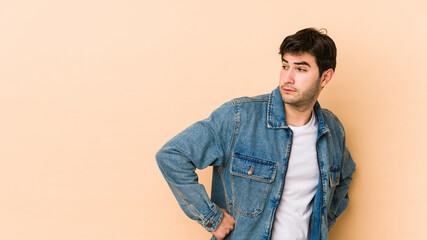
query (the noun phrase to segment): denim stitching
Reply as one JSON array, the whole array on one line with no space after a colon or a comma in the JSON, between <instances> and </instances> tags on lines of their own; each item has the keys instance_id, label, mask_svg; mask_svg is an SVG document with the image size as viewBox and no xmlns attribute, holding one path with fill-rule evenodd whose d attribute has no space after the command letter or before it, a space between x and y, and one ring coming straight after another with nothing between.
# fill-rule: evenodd
<instances>
[{"instance_id":1,"label":"denim stitching","mask_svg":"<svg viewBox=\"0 0 427 240\"><path fill-rule=\"evenodd\" d=\"M220 177L222 185L223 185L225 199L226 199L227 202L229 198L228 196L227 191L223 177L223 171L228 168L228 164L231 157L231 153L234 145L235 139L238 133L239 129L240 117L239 108L240 104L238 104L233 101L234 109L235 112L234 117L234 124L232 140L231 140L229 149L228 154L225 160L225 163L223 168L218 168L218 173ZM232 187L232 196L234 196L234 195L233 184ZM230 210L228 203L227 205L227 210Z\"/></svg>"},{"instance_id":2,"label":"denim stitching","mask_svg":"<svg viewBox=\"0 0 427 240\"><path fill-rule=\"evenodd\" d=\"M241 210L232 202L233 208L242 215L250 217L254 217L258 215L262 212L264 208L267 195L268 191L269 193L270 185L272 184L267 184L267 186L264 192L264 195L262 200L261 205L257 211L251 213L245 212Z\"/></svg>"},{"instance_id":3,"label":"denim stitching","mask_svg":"<svg viewBox=\"0 0 427 240\"><path fill-rule=\"evenodd\" d=\"M235 103L234 100L233 100L235 112L234 118L234 122L233 135L230 144L229 150L227 155L225 161L224 167L220 169L219 170L220 173L226 169L227 169L229 161L231 157L231 153L234 145L235 139L236 135L237 136L239 129L240 118L239 107L240 105Z\"/></svg>"},{"instance_id":4,"label":"denim stitching","mask_svg":"<svg viewBox=\"0 0 427 240\"><path fill-rule=\"evenodd\" d=\"M271 128L288 128L288 126L286 125L278 125L273 123L271 119L271 110L273 102L274 95L272 92L269 96L267 112L267 126Z\"/></svg>"},{"instance_id":5,"label":"denim stitching","mask_svg":"<svg viewBox=\"0 0 427 240\"><path fill-rule=\"evenodd\" d=\"M178 189L172 184L169 185L176 190L176 192L187 205L200 220L201 222L202 220L203 225L205 225L204 223L204 219L202 214L195 209L184 197Z\"/></svg>"},{"instance_id":6,"label":"denim stitching","mask_svg":"<svg viewBox=\"0 0 427 240\"><path fill-rule=\"evenodd\" d=\"M230 167L231 174L235 176L240 176L248 179L257 181L262 182L267 184L266 188L265 186L264 194L261 200L261 204L258 209L252 212L246 212L240 209L236 206L234 202L230 202L233 206L234 209L242 215L250 217L254 217L260 214L263 210L264 209L267 195L272 184L270 183L274 181L277 169L276 168L276 164L272 164L272 163L266 160L263 160L259 159L258 161L251 157L246 156L248 160L249 160L274 167L274 169L272 175L272 180L269 182L251 178L246 177L238 173L232 172ZM232 185L232 192L233 196L235 196L234 192L234 188L235 182L234 184L234 179L233 177L231 187ZM233 162L229 165L231 166L233 164L235 156L238 158L235 154L231 161ZM242 156L242 155L237 154L237 155ZM245 157L244 154L243 157Z\"/></svg>"},{"instance_id":7,"label":"denim stitching","mask_svg":"<svg viewBox=\"0 0 427 240\"><path fill-rule=\"evenodd\" d=\"M259 178L257 177L249 177L246 175L241 173L235 172L230 169L232 175L244 177L245 178L254 180L266 183L270 183L274 181L277 169L276 168L277 165L275 164L270 164L257 161L253 160L255 162L256 162L274 167L274 169L271 175L271 180L267 181ZM233 163L235 158L240 158L238 157L237 156L232 159L232 165ZM252 159L247 159L250 160ZM242 159L244 159L243 157Z\"/></svg>"}]
</instances>

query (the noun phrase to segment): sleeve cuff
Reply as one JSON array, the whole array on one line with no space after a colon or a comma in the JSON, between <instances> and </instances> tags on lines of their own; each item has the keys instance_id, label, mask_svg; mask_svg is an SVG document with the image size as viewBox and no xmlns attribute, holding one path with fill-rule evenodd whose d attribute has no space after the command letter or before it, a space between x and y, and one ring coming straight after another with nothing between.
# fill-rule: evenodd
<instances>
[{"instance_id":1,"label":"sleeve cuff","mask_svg":"<svg viewBox=\"0 0 427 240\"><path fill-rule=\"evenodd\" d=\"M214 205L215 207L211 213L203 220L202 224L205 229L210 232L214 231L217 229L221 222L224 216L224 214L222 210L215 204Z\"/></svg>"}]
</instances>

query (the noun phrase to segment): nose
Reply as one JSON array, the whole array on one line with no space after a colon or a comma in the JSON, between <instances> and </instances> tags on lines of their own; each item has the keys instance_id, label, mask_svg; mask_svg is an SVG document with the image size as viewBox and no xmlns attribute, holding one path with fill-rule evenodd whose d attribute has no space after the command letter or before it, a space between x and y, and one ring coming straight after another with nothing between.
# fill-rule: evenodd
<instances>
[{"instance_id":1,"label":"nose","mask_svg":"<svg viewBox=\"0 0 427 240\"><path fill-rule=\"evenodd\" d=\"M282 69L281 74L281 80L283 83L284 84L294 84L295 80L295 75L294 71L290 70L286 70Z\"/></svg>"}]
</instances>

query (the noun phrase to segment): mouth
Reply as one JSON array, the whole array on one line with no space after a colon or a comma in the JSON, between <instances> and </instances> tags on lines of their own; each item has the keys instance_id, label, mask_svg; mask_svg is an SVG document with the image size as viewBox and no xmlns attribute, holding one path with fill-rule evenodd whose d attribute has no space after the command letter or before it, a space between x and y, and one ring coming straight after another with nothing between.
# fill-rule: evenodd
<instances>
[{"instance_id":1,"label":"mouth","mask_svg":"<svg viewBox=\"0 0 427 240\"><path fill-rule=\"evenodd\" d=\"M283 90L282 88L283 92L287 93L291 93L296 92L296 90L288 88L283 88Z\"/></svg>"}]
</instances>

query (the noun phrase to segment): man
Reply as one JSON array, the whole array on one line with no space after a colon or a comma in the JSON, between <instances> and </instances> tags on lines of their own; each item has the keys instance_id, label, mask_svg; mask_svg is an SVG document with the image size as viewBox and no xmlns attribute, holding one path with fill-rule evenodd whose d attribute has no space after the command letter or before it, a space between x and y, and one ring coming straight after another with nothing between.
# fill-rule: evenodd
<instances>
[{"instance_id":1,"label":"man","mask_svg":"<svg viewBox=\"0 0 427 240\"><path fill-rule=\"evenodd\" d=\"M210 117L194 124L169 141L156 155L157 161L161 171L184 212L213 234L213 239L274 239L327 239L329 230L348 205L348 191L355 165L345 144L345 133L342 125L335 115L329 111L321 108L317 100L320 93L333 77L336 64L336 48L332 39L324 33L312 28L308 28L286 37L280 47L282 66L280 74L279 86L269 94L253 97L238 98L226 103L212 113ZM207 194L205 188L199 184L195 169L202 169L213 165L213 174L211 200Z\"/></svg>"}]
</instances>

